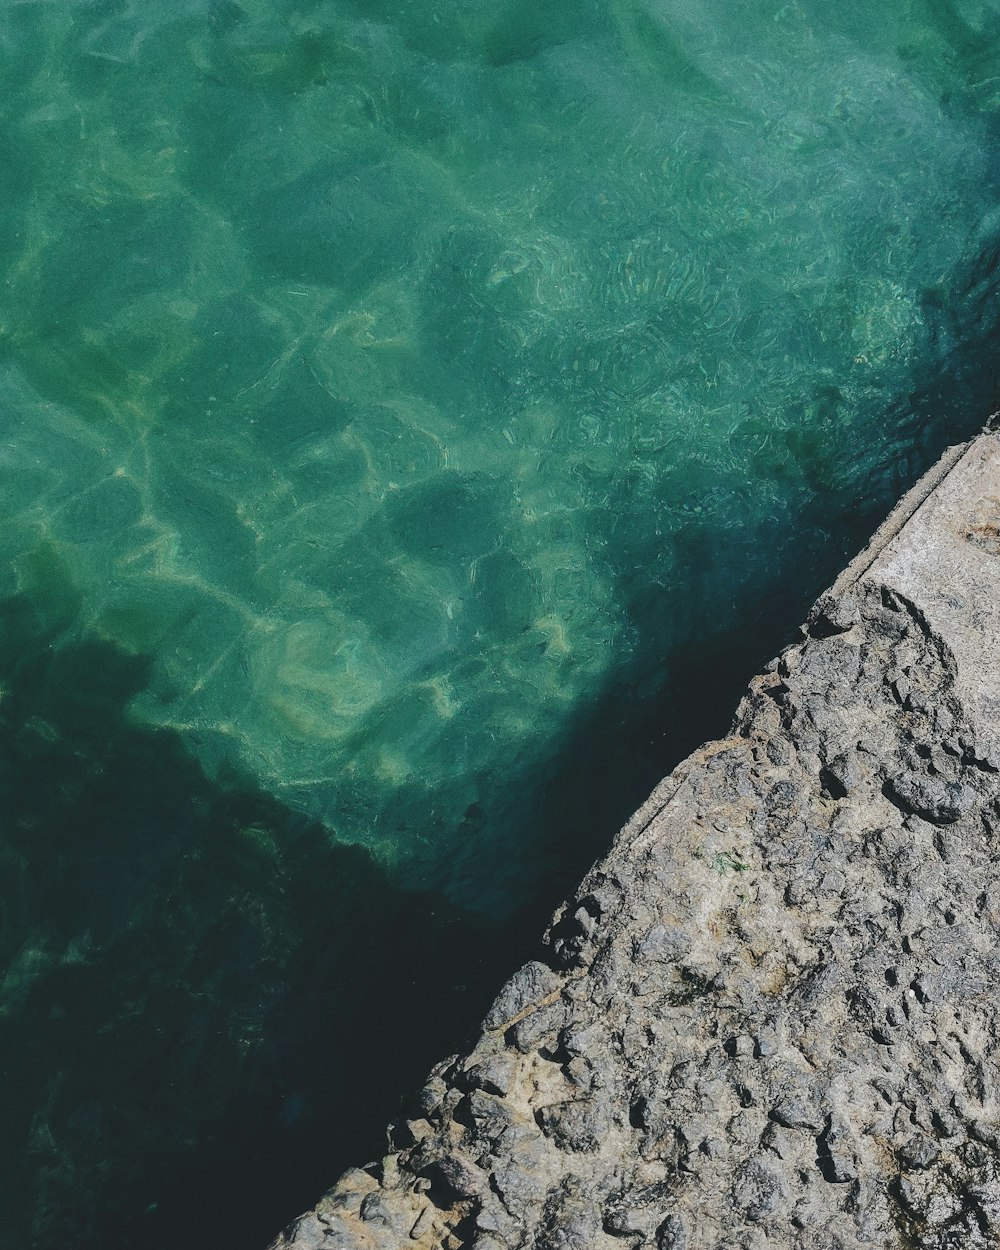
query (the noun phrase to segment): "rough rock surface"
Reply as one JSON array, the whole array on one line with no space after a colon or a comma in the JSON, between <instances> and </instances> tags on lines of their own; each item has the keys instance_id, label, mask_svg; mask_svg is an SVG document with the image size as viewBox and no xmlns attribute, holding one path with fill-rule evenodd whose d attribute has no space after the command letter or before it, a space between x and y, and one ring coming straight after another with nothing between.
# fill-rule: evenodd
<instances>
[{"instance_id":1,"label":"rough rock surface","mask_svg":"<svg viewBox=\"0 0 1000 1250\"><path fill-rule=\"evenodd\" d=\"M1000 662L1000 438L988 433L952 453L905 498L872 543L814 608L801 638L752 683L729 737L701 748L665 780L550 924L542 962L528 963L501 991L470 1054L444 1061L430 1075L411 1118L390 1129L391 1153L378 1165L350 1172L273 1246L312 1250L454 1247L599 1250L797 1247L970 1248L1000 1245Z\"/></svg>"}]
</instances>

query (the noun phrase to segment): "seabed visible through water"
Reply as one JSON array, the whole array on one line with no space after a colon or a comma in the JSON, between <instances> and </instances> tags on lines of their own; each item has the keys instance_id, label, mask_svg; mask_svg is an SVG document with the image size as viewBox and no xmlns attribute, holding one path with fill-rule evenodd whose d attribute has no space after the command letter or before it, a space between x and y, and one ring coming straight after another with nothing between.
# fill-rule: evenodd
<instances>
[{"instance_id":1,"label":"seabed visible through water","mask_svg":"<svg viewBox=\"0 0 1000 1250\"><path fill-rule=\"evenodd\" d=\"M347 1164L378 1150L380 1127L431 1060L457 1044L552 907L662 773L703 738L722 731L744 680L787 638L806 606L942 447L974 431L996 404L1000 6L975 0L752 1L602 0L404 5L383 0L182 0L159 13L127 0L9 4L0 16L0 264L0 1066L5 1094L0 1143L0 1247L260 1246Z\"/></svg>"}]
</instances>

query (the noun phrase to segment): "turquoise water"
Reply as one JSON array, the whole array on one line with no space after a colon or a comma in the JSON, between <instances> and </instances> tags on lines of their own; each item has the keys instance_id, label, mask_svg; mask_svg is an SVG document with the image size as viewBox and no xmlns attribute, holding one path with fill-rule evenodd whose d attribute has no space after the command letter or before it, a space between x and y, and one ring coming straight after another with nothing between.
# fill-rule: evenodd
<instances>
[{"instance_id":1,"label":"turquoise water","mask_svg":"<svg viewBox=\"0 0 1000 1250\"><path fill-rule=\"evenodd\" d=\"M676 754L722 728L735 691L904 487L945 444L974 430L996 401L1000 4L969 2L583 0L504 4L186 0L155 10L128 0L9 4L0 15L0 518L0 864L0 1069L13 1095L0 1161L16 1182L0 1201L0 1245L150 1245L266 1236L362 1145L422 1064L468 1023L533 908L546 907ZM359 1073L376 1074L385 1094L356 1105Z\"/></svg>"}]
</instances>

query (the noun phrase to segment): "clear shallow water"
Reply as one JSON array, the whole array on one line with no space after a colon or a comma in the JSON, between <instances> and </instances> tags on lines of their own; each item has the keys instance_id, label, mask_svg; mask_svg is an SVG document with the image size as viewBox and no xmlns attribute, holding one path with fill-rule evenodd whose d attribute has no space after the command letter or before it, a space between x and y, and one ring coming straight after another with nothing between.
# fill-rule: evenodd
<instances>
[{"instance_id":1,"label":"clear shallow water","mask_svg":"<svg viewBox=\"0 0 1000 1250\"><path fill-rule=\"evenodd\" d=\"M401 1088L489 990L482 952L513 933L518 909L550 901L677 752L724 725L727 699L904 487L944 444L973 430L995 401L1000 5L938 2L745 4L556 0L551 4L187 3L162 16L130 3L13 4L0 17L5 89L0 104L0 555L3 789L0 1062L10 1088L8 1244L139 1244L237 1223L229 1202L277 1222L307 1198L309 1152L320 1184L371 1130L347 1087L396 1064ZM275 1210L245 1189L255 1167L275 1184Z\"/></svg>"}]
</instances>

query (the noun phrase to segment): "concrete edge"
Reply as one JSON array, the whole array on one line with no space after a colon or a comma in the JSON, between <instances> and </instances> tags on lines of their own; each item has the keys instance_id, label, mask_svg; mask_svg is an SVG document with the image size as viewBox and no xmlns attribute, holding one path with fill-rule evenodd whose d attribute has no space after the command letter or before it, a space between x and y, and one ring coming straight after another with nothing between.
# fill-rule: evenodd
<instances>
[{"instance_id":1,"label":"concrete edge","mask_svg":"<svg viewBox=\"0 0 1000 1250\"><path fill-rule=\"evenodd\" d=\"M863 549L849 563L836 578L828 593L835 595L843 594L862 579L885 549L934 493L942 483L985 438L1000 439L992 421L973 439L955 445L947 450L900 499Z\"/></svg>"}]
</instances>

